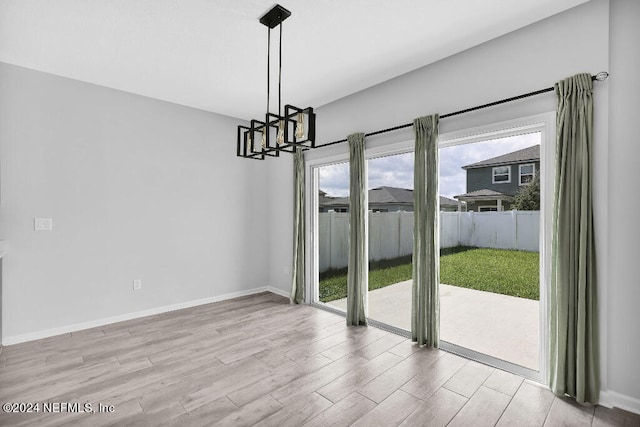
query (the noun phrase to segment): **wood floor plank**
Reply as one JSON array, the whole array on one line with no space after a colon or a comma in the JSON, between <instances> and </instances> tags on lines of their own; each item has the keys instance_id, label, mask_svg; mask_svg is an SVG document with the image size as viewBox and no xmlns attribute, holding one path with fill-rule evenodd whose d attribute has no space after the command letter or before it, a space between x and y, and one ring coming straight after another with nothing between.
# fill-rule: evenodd
<instances>
[{"instance_id":1,"label":"wood floor plank","mask_svg":"<svg viewBox=\"0 0 640 427\"><path fill-rule=\"evenodd\" d=\"M220 375L207 386L200 389L181 398L180 402L188 412L202 405L227 395L241 388L254 383L269 375L268 367L258 360L254 358L249 358L238 361L235 364L227 365L219 371Z\"/></svg>"},{"instance_id":2,"label":"wood floor plank","mask_svg":"<svg viewBox=\"0 0 640 427\"><path fill-rule=\"evenodd\" d=\"M402 358L391 353L384 353L371 360L354 370L346 373L318 390L318 393L333 402L337 402L362 386L372 380L397 364Z\"/></svg>"},{"instance_id":3,"label":"wood floor plank","mask_svg":"<svg viewBox=\"0 0 640 427\"><path fill-rule=\"evenodd\" d=\"M343 329L322 339L315 341L306 346L298 347L289 351L284 354L287 358L297 362L314 356L321 353L346 341L353 335L350 331L346 330L346 325Z\"/></svg>"},{"instance_id":4,"label":"wood floor plank","mask_svg":"<svg viewBox=\"0 0 640 427\"><path fill-rule=\"evenodd\" d=\"M269 348L264 350L253 355L253 356L267 365L267 366L275 368L282 366L286 366L291 363L295 363L290 359L284 356L284 352L277 349ZM329 363L331 360L323 357Z\"/></svg>"},{"instance_id":5,"label":"wood floor plank","mask_svg":"<svg viewBox=\"0 0 640 427\"><path fill-rule=\"evenodd\" d=\"M484 386L503 393L509 396L513 396L516 392L524 380L524 378L518 376L508 372L497 369L496 368L483 384Z\"/></svg>"},{"instance_id":6,"label":"wood floor plank","mask_svg":"<svg viewBox=\"0 0 640 427\"><path fill-rule=\"evenodd\" d=\"M177 425L178 418L186 414L184 408L177 401L173 401L162 406L150 411L144 411L120 421L119 426L146 427L153 427L170 424Z\"/></svg>"},{"instance_id":7,"label":"wood floor plank","mask_svg":"<svg viewBox=\"0 0 640 427\"><path fill-rule=\"evenodd\" d=\"M594 408L591 406L581 405L574 401L567 398L555 397L552 404L548 415L543 426L559 426L574 427L591 426L593 419Z\"/></svg>"},{"instance_id":8,"label":"wood floor plank","mask_svg":"<svg viewBox=\"0 0 640 427\"><path fill-rule=\"evenodd\" d=\"M407 393L401 390L396 390L393 394L383 401L362 417L357 420L353 425L357 427L383 427L399 425L405 418L419 407L422 401Z\"/></svg>"},{"instance_id":9,"label":"wood floor plank","mask_svg":"<svg viewBox=\"0 0 640 427\"><path fill-rule=\"evenodd\" d=\"M213 424L217 426L250 426L254 425L261 420L277 412L282 409L282 405L268 394L242 407L223 418L219 421Z\"/></svg>"},{"instance_id":10,"label":"wood floor plank","mask_svg":"<svg viewBox=\"0 0 640 427\"><path fill-rule=\"evenodd\" d=\"M640 414L634 414L617 408L611 409L600 406L595 408L592 427L612 427L616 426L631 427L640 427Z\"/></svg>"},{"instance_id":11,"label":"wood floor plank","mask_svg":"<svg viewBox=\"0 0 640 427\"><path fill-rule=\"evenodd\" d=\"M442 386L465 397L470 398L494 371L494 368L492 368L474 361L469 361Z\"/></svg>"},{"instance_id":12,"label":"wood floor plank","mask_svg":"<svg viewBox=\"0 0 640 427\"><path fill-rule=\"evenodd\" d=\"M368 360L373 359L386 352L390 349L396 346L400 343L407 340L403 337L395 334L390 334L385 335L379 339L369 344L355 352L356 355L363 357ZM398 355L403 358L408 357L409 356L402 356Z\"/></svg>"},{"instance_id":13,"label":"wood floor plank","mask_svg":"<svg viewBox=\"0 0 640 427\"><path fill-rule=\"evenodd\" d=\"M407 392L418 398L425 400L434 393L469 361L461 357L448 353L441 357L431 364L428 371L424 370L402 386L402 390Z\"/></svg>"},{"instance_id":14,"label":"wood floor plank","mask_svg":"<svg viewBox=\"0 0 640 427\"><path fill-rule=\"evenodd\" d=\"M270 366L276 367L282 364L291 361L299 361L305 359L299 358L295 360L288 358L286 354L293 355L295 350L304 349L316 342L337 333L326 328L308 328L306 329L288 331L287 334L282 334L285 340L271 341L267 349L253 355L261 360ZM318 354L310 355L311 359L317 358ZM331 361L332 360L322 356L324 358ZM344 329L344 325L340 326Z\"/></svg>"},{"instance_id":15,"label":"wood floor plank","mask_svg":"<svg viewBox=\"0 0 640 427\"><path fill-rule=\"evenodd\" d=\"M230 363L255 354L263 353L265 349L273 349L277 351L282 351L283 349L296 348L320 339L328 335L328 333L315 325L311 324L311 320L307 318L301 321L284 331L274 325L270 329L266 323L261 326L267 330L261 334L259 339L254 340L248 344L244 340L240 340L237 344L226 346L223 350L216 352L217 357L225 364ZM279 324L284 321L281 317L274 324ZM300 340L300 335L306 338Z\"/></svg>"},{"instance_id":16,"label":"wood floor plank","mask_svg":"<svg viewBox=\"0 0 640 427\"><path fill-rule=\"evenodd\" d=\"M343 358L333 362L311 373L298 378L271 393L278 401L286 405L296 400L298 395L305 395L316 391L325 385L346 373L346 372L353 371L366 362L366 359L352 355L348 355Z\"/></svg>"},{"instance_id":17,"label":"wood floor plank","mask_svg":"<svg viewBox=\"0 0 640 427\"><path fill-rule=\"evenodd\" d=\"M333 426L335 427L346 426L350 426L357 420L371 410L376 407L375 403L361 395L355 392L333 405L303 425L307 427Z\"/></svg>"},{"instance_id":18,"label":"wood floor plank","mask_svg":"<svg viewBox=\"0 0 640 427\"><path fill-rule=\"evenodd\" d=\"M538 427L543 426L554 399L554 395L550 390L543 388L528 381L524 381L516 393L498 422L497 426L507 426Z\"/></svg>"},{"instance_id":19,"label":"wood floor plank","mask_svg":"<svg viewBox=\"0 0 640 427\"><path fill-rule=\"evenodd\" d=\"M504 394L489 388L482 386L476 392L456 415L448 425L451 427L466 427L472 425L475 427L494 426L501 416L510 401L510 397Z\"/></svg>"},{"instance_id":20,"label":"wood floor plank","mask_svg":"<svg viewBox=\"0 0 640 427\"><path fill-rule=\"evenodd\" d=\"M356 332L359 328L361 330L358 335L331 348L321 353L324 356L334 360L340 359L349 354L355 353L356 352L384 336L390 334L377 328L357 327Z\"/></svg>"},{"instance_id":21,"label":"wood floor plank","mask_svg":"<svg viewBox=\"0 0 640 427\"><path fill-rule=\"evenodd\" d=\"M2 380L3 385L0 389L0 398L5 402L31 402L40 400L42 398L55 396L61 391L69 391L85 385L94 383L115 373L119 373L120 365L116 357L110 360L101 361L98 363L86 364L71 370L59 371L48 375L33 377L28 369L21 370L22 376L14 379L12 382ZM17 396L22 400L15 400Z\"/></svg>"},{"instance_id":22,"label":"wood floor plank","mask_svg":"<svg viewBox=\"0 0 640 427\"><path fill-rule=\"evenodd\" d=\"M240 407L245 405L263 396L272 392L301 377L314 371L316 369L311 369L306 366L301 366L289 361L288 364L275 370L267 376L254 383L248 385L228 394L229 399L236 405Z\"/></svg>"},{"instance_id":23,"label":"wood floor plank","mask_svg":"<svg viewBox=\"0 0 640 427\"><path fill-rule=\"evenodd\" d=\"M407 426L420 427L426 425L433 427L446 426L466 403L469 400L463 396L441 387L402 422L401 426Z\"/></svg>"},{"instance_id":24,"label":"wood floor plank","mask_svg":"<svg viewBox=\"0 0 640 427\"><path fill-rule=\"evenodd\" d=\"M185 413L172 420L167 420L165 424L178 427L211 425L215 421L220 420L235 412L238 408L226 397L223 397L216 400L206 403L194 410Z\"/></svg>"},{"instance_id":25,"label":"wood floor plank","mask_svg":"<svg viewBox=\"0 0 640 427\"><path fill-rule=\"evenodd\" d=\"M430 369L430 367L438 358L442 357L445 353L439 350L423 348L413 354L371 381L358 389L359 393L375 402L380 403L394 392L420 373Z\"/></svg>"},{"instance_id":26,"label":"wood floor plank","mask_svg":"<svg viewBox=\"0 0 640 427\"><path fill-rule=\"evenodd\" d=\"M157 386L146 387L140 391L139 402L144 411L151 411L163 406L173 401L177 401L188 394L192 393L205 387L219 379L222 363L203 366L195 372L189 371L182 375L174 376L164 376L158 379ZM169 369L174 372L173 365L169 365Z\"/></svg>"},{"instance_id":27,"label":"wood floor plank","mask_svg":"<svg viewBox=\"0 0 640 427\"><path fill-rule=\"evenodd\" d=\"M415 343L410 340L406 339L395 346L389 349L389 352L393 353L406 358L410 356L414 353L420 351L422 348Z\"/></svg>"},{"instance_id":28,"label":"wood floor plank","mask_svg":"<svg viewBox=\"0 0 640 427\"><path fill-rule=\"evenodd\" d=\"M266 427L267 426L290 427L296 427L300 426L323 411L332 406L332 402L316 393L312 393L309 395L304 395L298 396L298 399L270 416L265 418L256 424L256 426Z\"/></svg>"}]
</instances>

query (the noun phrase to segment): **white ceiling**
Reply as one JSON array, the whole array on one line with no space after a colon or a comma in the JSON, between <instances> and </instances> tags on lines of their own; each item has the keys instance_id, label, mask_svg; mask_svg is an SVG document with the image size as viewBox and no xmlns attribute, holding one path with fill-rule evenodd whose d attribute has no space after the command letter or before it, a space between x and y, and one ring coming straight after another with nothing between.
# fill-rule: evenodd
<instances>
[{"instance_id":1,"label":"white ceiling","mask_svg":"<svg viewBox=\"0 0 640 427\"><path fill-rule=\"evenodd\" d=\"M264 0L0 0L0 61L167 101L241 118L262 117L266 104L266 27L258 23L258 18L276 3ZM308 1L279 0L293 15L283 23L283 103L316 107L405 73L580 4L588 0L320 0ZM279 33L272 31L272 44ZM272 85L272 101L277 89ZM272 65L278 58L272 53Z\"/></svg>"}]
</instances>

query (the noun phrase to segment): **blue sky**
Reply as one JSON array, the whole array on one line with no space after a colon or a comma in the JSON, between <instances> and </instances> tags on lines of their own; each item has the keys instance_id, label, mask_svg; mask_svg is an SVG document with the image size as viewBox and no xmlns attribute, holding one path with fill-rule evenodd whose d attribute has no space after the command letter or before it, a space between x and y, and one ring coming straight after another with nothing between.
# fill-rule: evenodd
<instances>
[{"instance_id":1,"label":"blue sky","mask_svg":"<svg viewBox=\"0 0 640 427\"><path fill-rule=\"evenodd\" d=\"M462 166L511 152L540 143L540 133L531 133L516 136L443 148L439 150L440 162L440 194L449 198L466 192L466 175ZM413 189L413 153L404 154L371 159L368 164L369 176L369 188L388 186ZM343 163L320 168L320 188L331 196L348 196L349 178L348 163Z\"/></svg>"}]
</instances>

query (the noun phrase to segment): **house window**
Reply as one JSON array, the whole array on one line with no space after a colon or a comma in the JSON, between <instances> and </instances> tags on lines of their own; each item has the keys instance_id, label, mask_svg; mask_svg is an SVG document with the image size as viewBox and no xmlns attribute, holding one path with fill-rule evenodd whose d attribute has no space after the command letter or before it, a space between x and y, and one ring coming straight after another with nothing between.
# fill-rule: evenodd
<instances>
[{"instance_id":1,"label":"house window","mask_svg":"<svg viewBox=\"0 0 640 427\"><path fill-rule=\"evenodd\" d=\"M519 185L524 185L529 183L533 181L535 174L535 164L523 164L519 166Z\"/></svg>"},{"instance_id":2,"label":"house window","mask_svg":"<svg viewBox=\"0 0 640 427\"><path fill-rule=\"evenodd\" d=\"M492 169L493 180L492 181L493 184L502 183L511 183L510 174L511 169L510 166L499 166Z\"/></svg>"},{"instance_id":3,"label":"house window","mask_svg":"<svg viewBox=\"0 0 640 427\"><path fill-rule=\"evenodd\" d=\"M498 211L497 206L479 206L478 209L479 212L496 212Z\"/></svg>"}]
</instances>

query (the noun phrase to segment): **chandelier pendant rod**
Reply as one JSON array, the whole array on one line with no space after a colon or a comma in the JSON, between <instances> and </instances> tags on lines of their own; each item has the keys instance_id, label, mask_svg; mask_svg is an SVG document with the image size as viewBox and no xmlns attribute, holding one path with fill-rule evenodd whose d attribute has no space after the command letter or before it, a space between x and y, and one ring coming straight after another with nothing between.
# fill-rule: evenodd
<instances>
[{"instance_id":1,"label":"chandelier pendant rod","mask_svg":"<svg viewBox=\"0 0 640 427\"><path fill-rule=\"evenodd\" d=\"M270 34L271 28L267 27L268 28L267 57L267 101L266 110L267 114L269 113L270 105Z\"/></svg>"},{"instance_id":2,"label":"chandelier pendant rod","mask_svg":"<svg viewBox=\"0 0 640 427\"><path fill-rule=\"evenodd\" d=\"M281 85L282 63L282 22L280 22L279 27L280 32L279 33L279 60L278 95L278 115L282 118L281 95Z\"/></svg>"}]
</instances>

